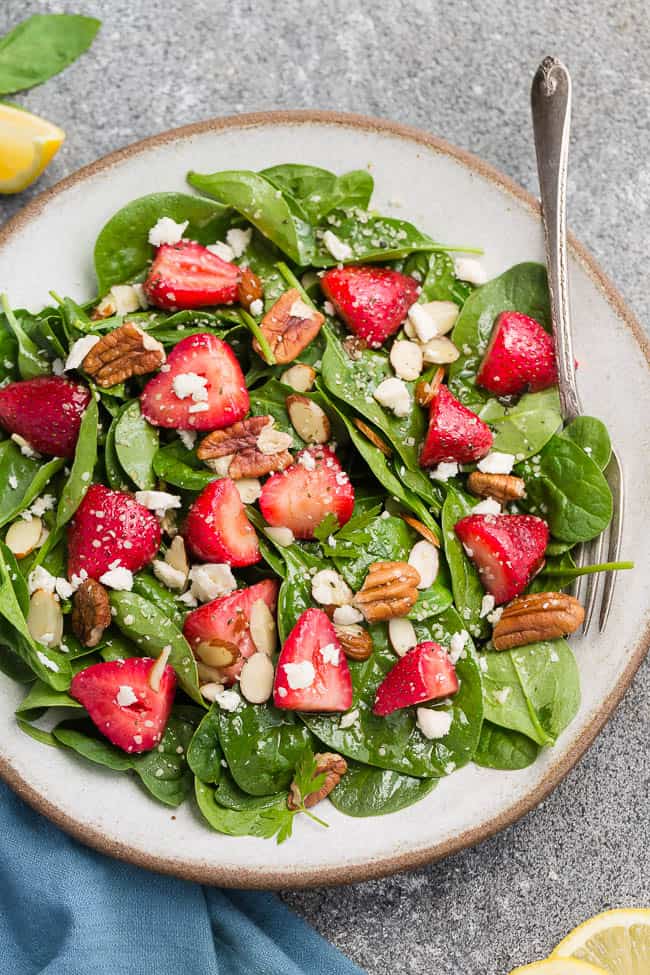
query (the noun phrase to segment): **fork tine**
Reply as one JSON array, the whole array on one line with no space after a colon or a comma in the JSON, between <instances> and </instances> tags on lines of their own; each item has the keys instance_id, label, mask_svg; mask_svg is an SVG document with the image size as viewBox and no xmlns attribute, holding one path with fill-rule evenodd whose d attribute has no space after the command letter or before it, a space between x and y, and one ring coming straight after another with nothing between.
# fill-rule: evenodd
<instances>
[{"instance_id":1,"label":"fork tine","mask_svg":"<svg viewBox=\"0 0 650 975\"><path fill-rule=\"evenodd\" d=\"M589 630L596 603L600 579L599 574L593 574L582 578L586 581L586 590L584 603L585 613L585 617L583 625L583 634L587 634ZM588 558L580 565L597 564L601 562L605 541L605 534L603 533L588 546Z\"/></svg>"},{"instance_id":2,"label":"fork tine","mask_svg":"<svg viewBox=\"0 0 650 975\"><path fill-rule=\"evenodd\" d=\"M613 516L610 528L609 544L607 561L615 561L619 560L622 537L624 506L625 502L623 473L620 459L615 451L612 451L610 462L605 472L613 497ZM599 621L599 629L602 633L606 626L613 598L616 581L617 573L611 572L606 575L603 590Z\"/></svg>"}]
</instances>

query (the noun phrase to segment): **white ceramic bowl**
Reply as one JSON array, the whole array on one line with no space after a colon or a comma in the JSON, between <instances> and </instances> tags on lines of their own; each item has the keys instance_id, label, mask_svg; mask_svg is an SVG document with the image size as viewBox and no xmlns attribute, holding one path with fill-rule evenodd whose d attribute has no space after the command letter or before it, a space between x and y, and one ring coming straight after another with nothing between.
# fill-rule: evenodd
<instances>
[{"instance_id":1,"label":"white ceramic bowl","mask_svg":"<svg viewBox=\"0 0 650 975\"><path fill-rule=\"evenodd\" d=\"M582 704L579 714L554 747L527 770L511 773L468 767L444 780L430 796L411 808L386 817L359 820L345 817L330 806L323 811L331 827L325 833L302 816L292 839L281 846L254 838L229 838L210 831L189 801L176 814L147 797L130 778L82 762L69 753L45 748L20 732L12 716L22 694L18 685L0 678L0 774L31 804L79 839L111 855L190 879L239 887L283 887L363 879L410 867L449 854L508 825L543 799L580 757L614 709L642 659L649 643L650 569L646 516L650 506L649 428L650 398L649 351L643 333L613 288L581 246L571 242L571 275L576 352L580 361L579 382L586 410L605 419L624 463L628 488L623 558L636 560L637 569L621 578L606 634L571 640L581 670ZM419 131L371 119L327 113L296 112L253 115L210 121L167 133L115 153L80 171L34 201L0 232L0 280L10 291L11 303L37 309L47 302L49 289L84 300L94 295L92 256L94 240L105 221L128 200L157 190L184 190L186 170L257 169L288 161L312 163L337 171L368 167L376 180L375 207L411 220L438 240L484 247L484 264L491 276L522 260L544 260L538 207L529 195L479 160Z\"/></svg>"}]
</instances>

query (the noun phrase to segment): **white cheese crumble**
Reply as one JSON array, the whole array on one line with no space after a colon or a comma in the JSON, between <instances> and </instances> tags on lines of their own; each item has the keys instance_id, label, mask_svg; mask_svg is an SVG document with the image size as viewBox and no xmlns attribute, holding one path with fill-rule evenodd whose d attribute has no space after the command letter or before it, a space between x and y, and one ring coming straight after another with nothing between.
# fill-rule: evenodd
<instances>
[{"instance_id":1,"label":"white cheese crumble","mask_svg":"<svg viewBox=\"0 0 650 975\"><path fill-rule=\"evenodd\" d=\"M137 702L138 700L137 696L130 685L120 685L115 700L120 707L127 707Z\"/></svg>"},{"instance_id":2,"label":"white cheese crumble","mask_svg":"<svg viewBox=\"0 0 650 975\"><path fill-rule=\"evenodd\" d=\"M386 408L391 410L396 416L401 417L407 416L410 412L411 408L411 402L408 389L402 379L394 377L389 377L381 382L374 391L373 396L378 403Z\"/></svg>"},{"instance_id":3,"label":"white cheese crumble","mask_svg":"<svg viewBox=\"0 0 650 975\"><path fill-rule=\"evenodd\" d=\"M478 462L477 466L478 470L484 473L499 474L510 474L512 470L515 460L514 455L497 451L492 451Z\"/></svg>"},{"instance_id":4,"label":"white cheese crumble","mask_svg":"<svg viewBox=\"0 0 650 975\"><path fill-rule=\"evenodd\" d=\"M311 319L314 310L300 298L297 298L292 304L291 308L289 310L289 316L301 319Z\"/></svg>"},{"instance_id":5,"label":"white cheese crumble","mask_svg":"<svg viewBox=\"0 0 650 975\"><path fill-rule=\"evenodd\" d=\"M431 479L443 482L447 482L452 477L456 476L459 472L459 464L456 462L442 462L430 471L429 476Z\"/></svg>"},{"instance_id":6,"label":"white cheese crumble","mask_svg":"<svg viewBox=\"0 0 650 975\"><path fill-rule=\"evenodd\" d=\"M156 247L166 244L172 245L180 242L189 223L188 219L180 224L168 217L161 217L149 231L148 236L149 243Z\"/></svg>"},{"instance_id":7,"label":"white cheese crumble","mask_svg":"<svg viewBox=\"0 0 650 975\"><path fill-rule=\"evenodd\" d=\"M190 594L202 602L207 602L231 592L236 588L237 584L235 578L229 565L224 563L207 563L193 566L190 570L189 577L191 584Z\"/></svg>"},{"instance_id":8,"label":"white cheese crumble","mask_svg":"<svg viewBox=\"0 0 650 975\"><path fill-rule=\"evenodd\" d=\"M233 253L234 257L238 258L242 256L250 244L252 236L252 227L245 230L238 228L230 228L226 235L226 240Z\"/></svg>"},{"instance_id":9,"label":"white cheese crumble","mask_svg":"<svg viewBox=\"0 0 650 975\"><path fill-rule=\"evenodd\" d=\"M449 732L452 722L452 715L449 711L435 710L424 708L416 708L416 721L419 728L423 735L429 739L437 739L445 737Z\"/></svg>"},{"instance_id":10,"label":"white cheese crumble","mask_svg":"<svg viewBox=\"0 0 650 975\"><path fill-rule=\"evenodd\" d=\"M164 491L148 490L142 490L135 493L135 497L138 502L148 509L155 511L158 516L162 517L167 510L181 508L181 497Z\"/></svg>"},{"instance_id":11,"label":"white cheese crumble","mask_svg":"<svg viewBox=\"0 0 650 975\"><path fill-rule=\"evenodd\" d=\"M233 261L235 256L234 252L230 245L224 242L219 241L212 245L208 245L206 249L217 256L222 260L229 263Z\"/></svg>"},{"instance_id":12,"label":"white cheese crumble","mask_svg":"<svg viewBox=\"0 0 650 975\"><path fill-rule=\"evenodd\" d=\"M350 625L362 622L364 618L362 612L351 605L344 605L342 606L337 606L333 614L333 622L338 625Z\"/></svg>"},{"instance_id":13,"label":"white cheese crumble","mask_svg":"<svg viewBox=\"0 0 650 975\"><path fill-rule=\"evenodd\" d=\"M458 660L466 656L466 652L465 648L470 635L466 630L462 630L453 634L450 640L450 647L449 656L454 666L458 661Z\"/></svg>"},{"instance_id":14,"label":"white cheese crumble","mask_svg":"<svg viewBox=\"0 0 650 975\"><path fill-rule=\"evenodd\" d=\"M172 381L172 389L177 398L183 400L189 397L196 403L208 400L207 379L193 372L187 373L181 373L175 376Z\"/></svg>"},{"instance_id":15,"label":"white cheese crumble","mask_svg":"<svg viewBox=\"0 0 650 975\"><path fill-rule=\"evenodd\" d=\"M492 498L487 498L475 505L472 510L472 514L501 514L501 506L499 502Z\"/></svg>"},{"instance_id":16,"label":"white cheese crumble","mask_svg":"<svg viewBox=\"0 0 650 975\"><path fill-rule=\"evenodd\" d=\"M334 666L338 666L340 658L340 648L333 643L330 643L321 648L321 654L324 662L332 664Z\"/></svg>"},{"instance_id":17,"label":"white cheese crumble","mask_svg":"<svg viewBox=\"0 0 650 975\"><path fill-rule=\"evenodd\" d=\"M483 618L487 617L489 613L493 612L495 605L495 600L494 596L490 594L487 594L483 596L480 612L480 617Z\"/></svg>"},{"instance_id":18,"label":"white cheese crumble","mask_svg":"<svg viewBox=\"0 0 650 975\"><path fill-rule=\"evenodd\" d=\"M100 340L99 336L93 335L88 335L76 340L70 348L69 353L64 366L64 371L68 371L79 368L90 351Z\"/></svg>"},{"instance_id":19,"label":"white cheese crumble","mask_svg":"<svg viewBox=\"0 0 650 975\"><path fill-rule=\"evenodd\" d=\"M37 649L36 655L41 664L46 668L54 672L58 672L59 668L57 664L53 661L45 654L41 651ZM40 642L44 642L49 634L44 634Z\"/></svg>"},{"instance_id":20,"label":"white cheese crumble","mask_svg":"<svg viewBox=\"0 0 650 975\"><path fill-rule=\"evenodd\" d=\"M338 261L345 261L350 259L353 255L352 248L338 237L331 230L327 230L323 235L323 242L326 248L333 257Z\"/></svg>"},{"instance_id":21,"label":"white cheese crumble","mask_svg":"<svg viewBox=\"0 0 650 975\"><path fill-rule=\"evenodd\" d=\"M302 661L298 663L289 663L283 665L289 687L293 690L309 688L312 685L316 674L313 664L309 661Z\"/></svg>"},{"instance_id":22,"label":"white cheese crumble","mask_svg":"<svg viewBox=\"0 0 650 975\"><path fill-rule=\"evenodd\" d=\"M354 725L358 721L359 715L358 709L353 709L342 715L339 722L339 727L342 729L346 729Z\"/></svg>"},{"instance_id":23,"label":"white cheese crumble","mask_svg":"<svg viewBox=\"0 0 650 975\"><path fill-rule=\"evenodd\" d=\"M464 281L477 285L482 285L486 283L488 279L487 273L478 260L471 258L456 257L454 260L454 268L456 277Z\"/></svg>"},{"instance_id":24,"label":"white cheese crumble","mask_svg":"<svg viewBox=\"0 0 650 975\"><path fill-rule=\"evenodd\" d=\"M249 307L250 314L257 318L261 316L264 310L264 305L263 300L259 298L252 301Z\"/></svg>"},{"instance_id":25,"label":"white cheese crumble","mask_svg":"<svg viewBox=\"0 0 650 975\"><path fill-rule=\"evenodd\" d=\"M178 433L182 443L187 450L192 450L194 446L196 441L197 435L196 431L188 430L179 430Z\"/></svg>"},{"instance_id":26,"label":"white cheese crumble","mask_svg":"<svg viewBox=\"0 0 650 975\"><path fill-rule=\"evenodd\" d=\"M118 591L131 591L133 587L133 574L128 568L119 565L119 559L117 563L113 563L105 573L100 577L99 581L104 585Z\"/></svg>"},{"instance_id":27,"label":"white cheese crumble","mask_svg":"<svg viewBox=\"0 0 650 975\"><path fill-rule=\"evenodd\" d=\"M235 711L239 706L241 702L241 697L235 690L224 690L215 695L215 701L222 710L229 712Z\"/></svg>"}]
</instances>

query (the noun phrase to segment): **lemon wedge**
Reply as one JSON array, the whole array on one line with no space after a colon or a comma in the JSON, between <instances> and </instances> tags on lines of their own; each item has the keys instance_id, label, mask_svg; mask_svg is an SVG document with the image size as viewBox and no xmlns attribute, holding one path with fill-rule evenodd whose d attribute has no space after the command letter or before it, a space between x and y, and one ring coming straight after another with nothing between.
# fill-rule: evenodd
<instances>
[{"instance_id":1,"label":"lemon wedge","mask_svg":"<svg viewBox=\"0 0 650 975\"><path fill-rule=\"evenodd\" d=\"M12 106L0 104L0 194L10 194L20 192L34 182L49 163L64 141L65 133L61 129L44 119Z\"/></svg>"},{"instance_id":2,"label":"lemon wedge","mask_svg":"<svg viewBox=\"0 0 650 975\"><path fill-rule=\"evenodd\" d=\"M600 967L611 975L647 975L650 971L650 909L619 909L602 913L580 925L561 942L552 953L551 959L567 958L579 959Z\"/></svg>"},{"instance_id":3,"label":"lemon wedge","mask_svg":"<svg viewBox=\"0 0 650 975\"><path fill-rule=\"evenodd\" d=\"M517 968L510 973L510 975L607 975L605 970L588 963L570 958L560 958L558 959L548 959Z\"/></svg>"}]
</instances>

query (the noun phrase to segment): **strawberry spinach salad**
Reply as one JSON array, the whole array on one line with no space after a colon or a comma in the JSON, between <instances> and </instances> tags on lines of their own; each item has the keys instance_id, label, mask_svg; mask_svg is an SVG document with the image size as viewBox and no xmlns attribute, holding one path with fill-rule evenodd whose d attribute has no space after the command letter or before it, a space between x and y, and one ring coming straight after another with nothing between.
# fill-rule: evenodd
<instances>
[{"instance_id":1,"label":"strawberry spinach salad","mask_svg":"<svg viewBox=\"0 0 650 975\"><path fill-rule=\"evenodd\" d=\"M187 175L198 195L158 192L127 204L103 227L94 249L99 298L85 305L52 292L52 304L36 314L3 303L0 324L0 668L26 688L16 721L32 738L118 772L131 772L156 799L174 807L193 796L208 824L221 834L288 838L295 817L326 797L343 813L359 817L392 813L424 798L443 777L471 762L494 769L523 769L568 726L580 706L579 669L564 637L580 627L584 610L565 590L583 573L630 567L627 563L576 568L573 548L607 529L613 503L604 473L611 451L606 426L591 416L561 423L545 268L525 262L488 281L477 257L459 256L409 223L369 210L373 181L367 170L338 175L292 163L261 171Z\"/></svg>"}]
</instances>

